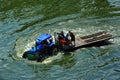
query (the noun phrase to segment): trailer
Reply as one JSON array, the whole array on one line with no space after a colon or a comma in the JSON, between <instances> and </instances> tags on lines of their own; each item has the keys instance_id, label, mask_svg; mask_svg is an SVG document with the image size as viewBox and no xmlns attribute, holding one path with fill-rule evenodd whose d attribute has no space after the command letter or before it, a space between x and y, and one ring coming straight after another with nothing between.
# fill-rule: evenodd
<instances>
[{"instance_id":1,"label":"trailer","mask_svg":"<svg viewBox=\"0 0 120 80\"><path fill-rule=\"evenodd\" d=\"M88 35L81 37L80 36L76 38L75 42L75 46L74 47L64 48L64 51L72 51L77 49L80 48L94 46L100 46L105 44L109 44L110 43L109 40L112 39L112 35L107 33L108 32L103 31L101 32L99 32L94 34Z\"/></svg>"}]
</instances>

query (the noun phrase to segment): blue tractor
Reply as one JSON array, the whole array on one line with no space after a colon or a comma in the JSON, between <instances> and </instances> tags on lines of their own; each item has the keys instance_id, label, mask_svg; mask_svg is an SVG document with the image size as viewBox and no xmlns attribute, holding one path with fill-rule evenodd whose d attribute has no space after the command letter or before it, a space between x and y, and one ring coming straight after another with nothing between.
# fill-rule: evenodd
<instances>
[{"instance_id":1,"label":"blue tractor","mask_svg":"<svg viewBox=\"0 0 120 80\"><path fill-rule=\"evenodd\" d=\"M21 57L26 58L30 60L37 60L38 62L43 61L46 57L50 56L55 55L57 51L57 46L56 48L55 42L53 42L52 36L48 34L44 34L40 35L37 39L34 47L33 47L29 50L24 52L23 56Z\"/></svg>"}]
</instances>

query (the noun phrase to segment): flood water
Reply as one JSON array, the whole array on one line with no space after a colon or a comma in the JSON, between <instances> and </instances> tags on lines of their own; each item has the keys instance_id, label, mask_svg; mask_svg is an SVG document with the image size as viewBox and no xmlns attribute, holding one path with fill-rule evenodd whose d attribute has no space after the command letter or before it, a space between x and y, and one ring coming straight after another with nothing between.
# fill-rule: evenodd
<instances>
[{"instance_id":1,"label":"flood water","mask_svg":"<svg viewBox=\"0 0 120 80\"><path fill-rule=\"evenodd\" d=\"M0 0L0 80L120 80L120 0ZM26 60L21 58L23 52L29 49L33 46L34 46L35 41L38 36L43 33L48 33L52 35L53 35L54 32L58 32L62 30L66 33L69 29L75 33L76 37L78 36L82 36L94 33L101 31L105 31L113 35L113 39L109 40L112 44L99 47L95 47L81 48L73 52L69 52L69 54L64 56L63 52L58 52L58 55L51 57L40 63L33 61Z\"/></svg>"}]
</instances>

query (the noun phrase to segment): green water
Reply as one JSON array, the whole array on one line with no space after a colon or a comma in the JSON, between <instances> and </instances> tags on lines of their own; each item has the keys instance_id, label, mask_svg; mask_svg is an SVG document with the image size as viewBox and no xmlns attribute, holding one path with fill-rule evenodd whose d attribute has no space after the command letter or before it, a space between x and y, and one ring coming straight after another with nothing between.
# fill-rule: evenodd
<instances>
[{"instance_id":1,"label":"green water","mask_svg":"<svg viewBox=\"0 0 120 80\"><path fill-rule=\"evenodd\" d=\"M0 0L0 52L1 50L0 57L0 80L120 80L120 0ZM63 52L59 52L58 55L48 58L48 59L41 63L34 62L23 59L21 57L24 51L25 51L31 48L30 47L34 46L34 42L39 35L43 33L50 33L52 36L54 31L60 31L62 30L66 33L69 29L75 33L76 37L78 36L82 36L94 33L101 31L106 31L114 36L112 40L109 40L113 43L112 44L99 47L95 47L83 48L77 50L73 52L71 52L67 55L63 55Z\"/></svg>"}]
</instances>

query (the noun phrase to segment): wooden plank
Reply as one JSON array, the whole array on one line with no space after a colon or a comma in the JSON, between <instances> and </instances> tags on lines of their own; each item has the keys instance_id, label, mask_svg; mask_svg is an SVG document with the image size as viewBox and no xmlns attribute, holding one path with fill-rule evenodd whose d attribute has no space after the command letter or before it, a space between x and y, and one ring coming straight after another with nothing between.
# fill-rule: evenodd
<instances>
[{"instance_id":1,"label":"wooden plank","mask_svg":"<svg viewBox=\"0 0 120 80\"><path fill-rule=\"evenodd\" d=\"M91 44L102 41L108 40L112 38L112 35L108 34L105 33L107 32L100 32L95 34L94 34L87 36L89 35L85 36L81 37L83 38L80 37L76 38L75 44L77 45L74 47L79 47L85 45Z\"/></svg>"},{"instance_id":2,"label":"wooden plank","mask_svg":"<svg viewBox=\"0 0 120 80\"><path fill-rule=\"evenodd\" d=\"M92 37L104 34L106 34L106 32L104 31L100 32L94 34L81 37L81 39L85 39L92 38Z\"/></svg>"}]
</instances>

